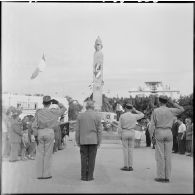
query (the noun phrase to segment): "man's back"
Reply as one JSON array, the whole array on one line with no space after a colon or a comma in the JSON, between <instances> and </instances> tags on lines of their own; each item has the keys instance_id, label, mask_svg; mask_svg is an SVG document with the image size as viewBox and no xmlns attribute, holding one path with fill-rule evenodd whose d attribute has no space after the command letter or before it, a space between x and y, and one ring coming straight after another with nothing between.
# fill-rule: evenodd
<instances>
[{"instance_id":1,"label":"man's back","mask_svg":"<svg viewBox=\"0 0 195 195\"><path fill-rule=\"evenodd\" d=\"M180 111L179 109L175 108L169 108L165 106L160 106L160 107L155 109L154 112L153 117L155 118L153 118L155 122L155 126L158 128L172 128L174 119L174 115L175 117Z\"/></svg>"},{"instance_id":2,"label":"man's back","mask_svg":"<svg viewBox=\"0 0 195 195\"><path fill-rule=\"evenodd\" d=\"M120 125L122 129L133 129L137 126L136 125L137 120L138 120L144 117L144 114L140 113L142 114L132 114L131 112L127 112L123 114L122 114L119 120Z\"/></svg>"},{"instance_id":3,"label":"man's back","mask_svg":"<svg viewBox=\"0 0 195 195\"><path fill-rule=\"evenodd\" d=\"M100 116L94 111L92 110L88 110L83 113L79 114L77 121L77 130L75 131L78 131L80 140L79 140L81 145L90 144L98 144L98 135L100 135L101 131L101 120Z\"/></svg>"}]
</instances>

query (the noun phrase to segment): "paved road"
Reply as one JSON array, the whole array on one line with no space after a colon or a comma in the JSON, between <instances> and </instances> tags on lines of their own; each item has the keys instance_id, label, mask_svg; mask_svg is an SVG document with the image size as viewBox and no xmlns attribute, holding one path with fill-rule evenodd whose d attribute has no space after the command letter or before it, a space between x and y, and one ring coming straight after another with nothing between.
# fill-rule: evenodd
<instances>
[{"instance_id":1,"label":"paved road","mask_svg":"<svg viewBox=\"0 0 195 195\"><path fill-rule=\"evenodd\" d=\"M2 193L193 193L193 158L183 155L173 154L172 159L173 168L172 169L172 177L170 183L159 183L154 181L156 170L156 166L154 156L154 149L143 147L143 142L141 148L135 148L134 153L134 171L130 172L121 171L120 169L123 165L123 160L121 145L117 143L113 144L113 143L104 142L99 149L97 154L95 171L94 174L95 180L87 182L80 180L80 156L78 147L75 147L71 141L68 141L67 147L63 150L56 152L53 157L53 178L48 180L37 180L35 174L35 161L30 160L11 163L7 160L3 160L2 167Z\"/></svg>"}]
</instances>

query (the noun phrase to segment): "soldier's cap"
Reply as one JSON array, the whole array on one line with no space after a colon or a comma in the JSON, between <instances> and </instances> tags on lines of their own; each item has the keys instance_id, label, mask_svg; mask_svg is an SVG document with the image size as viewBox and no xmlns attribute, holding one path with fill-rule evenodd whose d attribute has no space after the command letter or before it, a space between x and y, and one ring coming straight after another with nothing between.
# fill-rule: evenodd
<instances>
[{"instance_id":1,"label":"soldier's cap","mask_svg":"<svg viewBox=\"0 0 195 195\"><path fill-rule=\"evenodd\" d=\"M51 101L51 97L47 95L43 97L43 103L49 103Z\"/></svg>"},{"instance_id":2,"label":"soldier's cap","mask_svg":"<svg viewBox=\"0 0 195 195\"><path fill-rule=\"evenodd\" d=\"M129 103L128 102L125 106L125 108L130 109L134 108L133 107L133 105Z\"/></svg>"},{"instance_id":3,"label":"soldier's cap","mask_svg":"<svg viewBox=\"0 0 195 195\"><path fill-rule=\"evenodd\" d=\"M159 101L162 103L167 103L168 101L168 97L164 95L160 95L159 97Z\"/></svg>"}]
</instances>

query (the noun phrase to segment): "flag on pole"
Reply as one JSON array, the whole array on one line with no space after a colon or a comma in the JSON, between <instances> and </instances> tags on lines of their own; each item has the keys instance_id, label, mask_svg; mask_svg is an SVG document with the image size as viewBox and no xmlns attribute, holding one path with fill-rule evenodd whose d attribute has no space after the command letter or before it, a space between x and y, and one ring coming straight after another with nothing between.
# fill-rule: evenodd
<instances>
[{"instance_id":1,"label":"flag on pole","mask_svg":"<svg viewBox=\"0 0 195 195\"><path fill-rule=\"evenodd\" d=\"M36 77L38 76L39 72L43 72L45 70L46 66L46 62L44 54L44 52L41 60L38 66L33 73L32 72L31 79L37 78Z\"/></svg>"}]
</instances>

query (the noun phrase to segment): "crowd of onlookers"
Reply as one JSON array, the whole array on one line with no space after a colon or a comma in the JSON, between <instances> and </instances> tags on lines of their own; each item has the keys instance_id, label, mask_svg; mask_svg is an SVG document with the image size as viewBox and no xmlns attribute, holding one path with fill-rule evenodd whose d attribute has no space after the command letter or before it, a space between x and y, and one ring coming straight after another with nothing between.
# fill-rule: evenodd
<instances>
[{"instance_id":1,"label":"crowd of onlookers","mask_svg":"<svg viewBox=\"0 0 195 195\"><path fill-rule=\"evenodd\" d=\"M29 160L27 159L34 160L35 158L36 152L36 148L38 143L38 139L37 136L34 136L33 131L31 127L34 120L34 116L32 115L27 115L22 118L20 118L22 111L19 110L13 107L11 107L4 112L3 111L2 124L3 128L2 129L2 151L3 157L9 157L9 162L14 162L20 160ZM66 144L66 136L69 136L69 122L64 122L64 116L61 116L59 120L59 125L55 127L54 131L55 137L54 143L53 152L64 149L64 148Z\"/></svg>"},{"instance_id":2,"label":"crowd of onlookers","mask_svg":"<svg viewBox=\"0 0 195 195\"><path fill-rule=\"evenodd\" d=\"M175 119L172 129L173 139L173 153L185 154L188 156L192 156L193 154L193 126L192 119L190 118L186 118L184 122L182 119L183 118L178 118L180 117L176 118Z\"/></svg>"},{"instance_id":3,"label":"crowd of onlookers","mask_svg":"<svg viewBox=\"0 0 195 195\"><path fill-rule=\"evenodd\" d=\"M10 161L23 160L31 159L31 160L35 159L36 149L38 142L37 137L33 135L33 131L31 127L32 123L34 120L34 115L28 115L21 119L20 117L21 111L17 110L16 108L12 107L12 108L3 113L3 118L2 122L3 128L2 127L3 149L3 157L10 157ZM184 122L181 118L175 118L174 123L172 128L173 140L173 153L185 154L189 156L193 156L193 124L191 118L186 118ZM59 125L54 128L55 139L54 143L53 152L64 149L66 142L66 136L69 136L69 122L64 122L64 116L61 116L59 120ZM143 132L145 132L146 140L146 147L151 147L152 143L150 138L149 131L150 119L144 119L139 121L136 127L135 147L140 147L141 136L143 135ZM18 126L16 127L14 121L17 121ZM18 154L16 159L14 158L16 152ZM154 145L152 147L154 150Z\"/></svg>"}]
</instances>

